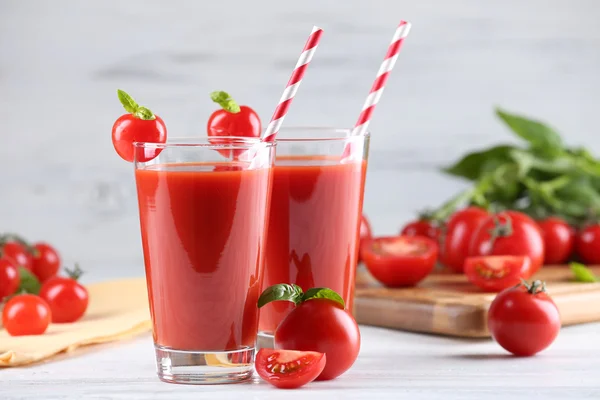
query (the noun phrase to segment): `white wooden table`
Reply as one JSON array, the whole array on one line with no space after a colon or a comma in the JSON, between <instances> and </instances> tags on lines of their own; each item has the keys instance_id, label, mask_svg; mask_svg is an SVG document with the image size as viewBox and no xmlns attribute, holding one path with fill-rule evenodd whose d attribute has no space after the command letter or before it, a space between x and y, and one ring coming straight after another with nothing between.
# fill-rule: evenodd
<instances>
[{"instance_id":1,"label":"white wooden table","mask_svg":"<svg viewBox=\"0 0 600 400\"><path fill-rule=\"evenodd\" d=\"M564 328L552 347L533 358L515 358L506 353L492 341L462 340L401 332L363 326L361 330L363 338L361 352L356 363L350 371L333 381L313 383L300 390L282 391L256 379L253 383L215 386L197 386L175 385L160 382L155 375L151 337L146 335L131 341L99 346L79 351L69 356L62 356L54 361L27 368L0 370L0 400L53 399L237 399L368 399L482 399L600 399L600 324Z\"/></svg>"}]
</instances>

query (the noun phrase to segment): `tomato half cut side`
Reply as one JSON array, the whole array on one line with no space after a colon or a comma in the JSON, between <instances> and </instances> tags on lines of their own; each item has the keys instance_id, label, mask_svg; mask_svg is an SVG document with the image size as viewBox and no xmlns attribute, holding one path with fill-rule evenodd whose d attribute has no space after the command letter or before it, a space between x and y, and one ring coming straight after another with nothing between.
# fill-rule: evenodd
<instances>
[{"instance_id":1,"label":"tomato half cut side","mask_svg":"<svg viewBox=\"0 0 600 400\"><path fill-rule=\"evenodd\" d=\"M322 353L306 351L280 350L268 349L263 348L259 350L256 356L255 367L257 372L260 377L269 383L279 388L287 389L298 388L316 379L321 373L325 367L326 361L326 355Z\"/></svg>"},{"instance_id":2,"label":"tomato half cut side","mask_svg":"<svg viewBox=\"0 0 600 400\"><path fill-rule=\"evenodd\" d=\"M485 291L492 292L497 292L519 284L521 280L529 275L531 267L531 261L529 257L525 256L479 256L466 258L464 270L469 281Z\"/></svg>"},{"instance_id":3,"label":"tomato half cut side","mask_svg":"<svg viewBox=\"0 0 600 400\"><path fill-rule=\"evenodd\" d=\"M438 253L438 247L435 241L426 237L401 235L394 237L383 237L366 240L361 247L363 258L368 270L375 278L386 286L393 287L413 286L426 277L435 267Z\"/></svg>"}]
</instances>

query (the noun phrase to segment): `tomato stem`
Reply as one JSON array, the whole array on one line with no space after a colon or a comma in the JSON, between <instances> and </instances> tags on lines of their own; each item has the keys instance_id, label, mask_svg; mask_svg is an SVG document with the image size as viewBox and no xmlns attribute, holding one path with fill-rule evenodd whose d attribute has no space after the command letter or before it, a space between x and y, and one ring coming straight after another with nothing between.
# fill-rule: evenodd
<instances>
[{"instance_id":1,"label":"tomato stem","mask_svg":"<svg viewBox=\"0 0 600 400\"><path fill-rule=\"evenodd\" d=\"M512 235L513 231L512 220L509 215L505 215L506 220L503 224L496 214L493 218L494 223L494 227L489 230L490 238L490 251L494 247L496 240L501 237L507 237Z\"/></svg>"},{"instance_id":2,"label":"tomato stem","mask_svg":"<svg viewBox=\"0 0 600 400\"><path fill-rule=\"evenodd\" d=\"M80 267L78 263L75 263L74 268L72 269L65 268L65 271L69 277L76 281L82 276L84 272Z\"/></svg>"},{"instance_id":3,"label":"tomato stem","mask_svg":"<svg viewBox=\"0 0 600 400\"><path fill-rule=\"evenodd\" d=\"M534 295L538 293L546 292L546 284L544 281L538 280L534 280L531 284L526 281L522 279L522 283L530 294Z\"/></svg>"},{"instance_id":4,"label":"tomato stem","mask_svg":"<svg viewBox=\"0 0 600 400\"><path fill-rule=\"evenodd\" d=\"M0 238L0 247L3 247L7 242L12 241L16 242L23 246L28 253L34 257L38 256L39 254L38 250L28 242L21 236L17 234L11 233L4 233Z\"/></svg>"}]
</instances>

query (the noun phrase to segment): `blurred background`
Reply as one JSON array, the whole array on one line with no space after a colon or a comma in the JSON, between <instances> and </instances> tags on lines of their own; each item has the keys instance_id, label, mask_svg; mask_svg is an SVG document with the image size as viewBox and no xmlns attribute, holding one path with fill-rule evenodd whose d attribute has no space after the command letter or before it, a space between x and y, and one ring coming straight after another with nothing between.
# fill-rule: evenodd
<instances>
[{"instance_id":1,"label":"blurred background","mask_svg":"<svg viewBox=\"0 0 600 400\"><path fill-rule=\"evenodd\" d=\"M124 89L165 119L171 136L205 135L206 120L215 107L207 95L214 90L228 90L240 103L252 106L267 123L313 24L326 30L322 42L284 124L348 127L353 126L399 19L407 19L414 24L370 127L373 135L364 207L376 234L393 234L419 210L440 204L467 184L439 173L440 167L479 147L516 140L494 115L494 106L541 119L556 127L570 145L585 145L599 155L598 110L600 103L600 2L596 0L456 0L450 1L364 0L244 1L106 0L93 2L74 0L0 0L0 230L16 231L34 240L48 240L57 246L68 262L79 261L90 278L143 275L143 264L132 166L119 158L111 145L110 132L114 120L123 113L115 89Z\"/></svg>"}]
</instances>

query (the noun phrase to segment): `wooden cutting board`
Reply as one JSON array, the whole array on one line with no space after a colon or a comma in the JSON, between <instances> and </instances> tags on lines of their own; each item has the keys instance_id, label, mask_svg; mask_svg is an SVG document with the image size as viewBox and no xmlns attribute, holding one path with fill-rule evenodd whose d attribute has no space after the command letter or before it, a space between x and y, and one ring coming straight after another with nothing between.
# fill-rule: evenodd
<instances>
[{"instance_id":1,"label":"wooden cutting board","mask_svg":"<svg viewBox=\"0 0 600 400\"><path fill-rule=\"evenodd\" d=\"M363 266L358 269L354 309L354 313L357 323L404 330L461 337L490 337L487 327L487 311L495 295L482 292L468 282L464 275L452 275L441 272L432 274L416 287L397 289L385 288L374 280ZM572 282L572 273L567 266L545 266L534 278L546 281L548 291L559 309L563 326L600 321L600 283L580 283ZM600 267L593 267L593 271L600 276Z\"/></svg>"}]
</instances>

